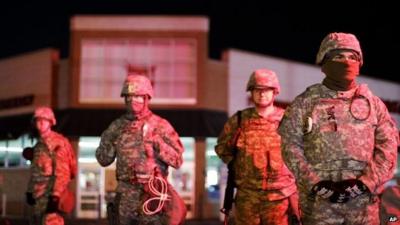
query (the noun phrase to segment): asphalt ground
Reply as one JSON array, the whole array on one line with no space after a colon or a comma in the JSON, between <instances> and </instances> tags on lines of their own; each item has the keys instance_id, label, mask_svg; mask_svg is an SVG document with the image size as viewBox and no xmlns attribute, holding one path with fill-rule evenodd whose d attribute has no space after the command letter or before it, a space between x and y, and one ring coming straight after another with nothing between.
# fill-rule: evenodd
<instances>
[{"instance_id":1,"label":"asphalt ground","mask_svg":"<svg viewBox=\"0 0 400 225\"><path fill-rule=\"evenodd\" d=\"M95 219L66 219L65 224L66 225L108 225L107 221L104 219L99 219L101 220ZM27 219L21 218L0 218L0 225L29 225L29 223ZM223 223L217 220L188 220L186 221L185 221L184 225L220 225Z\"/></svg>"}]
</instances>

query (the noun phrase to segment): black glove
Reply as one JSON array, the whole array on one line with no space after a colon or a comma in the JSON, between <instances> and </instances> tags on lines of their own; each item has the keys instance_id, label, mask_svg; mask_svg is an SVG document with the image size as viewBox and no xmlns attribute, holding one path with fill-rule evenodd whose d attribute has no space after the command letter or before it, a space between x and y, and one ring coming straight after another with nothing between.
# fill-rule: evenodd
<instances>
[{"instance_id":1,"label":"black glove","mask_svg":"<svg viewBox=\"0 0 400 225\"><path fill-rule=\"evenodd\" d=\"M33 196L33 193L29 192L27 192L25 193L26 197L26 202L27 204L32 206L36 204L36 201Z\"/></svg>"},{"instance_id":2,"label":"black glove","mask_svg":"<svg viewBox=\"0 0 400 225\"><path fill-rule=\"evenodd\" d=\"M337 184L335 182L328 180L323 180L314 185L312 189L312 193L317 195L325 199L329 199L330 202L335 203L343 203L348 202L349 198L345 191L341 191L341 190L337 188Z\"/></svg>"},{"instance_id":3,"label":"black glove","mask_svg":"<svg viewBox=\"0 0 400 225\"><path fill-rule=\"evenodd\" d=\"M55 196L50 196L48 199L47 209L46 212L51 213L57 212L58 210L59 201L59 197Z\"/></svg>"},{"instance_id":4,"label":"black glove","mask_svg":"<svg viewBox=\"0 0 400 225\"><path fill-rule=\"evenodd\" d=\"M33 158L33 153L34 149L31 147L27 147L23 149L22 156L27 160L32 160Z\"/></svg>"},{"instance_id":5,"label":"black glove","mask_svg":"<svg viewBox=\"0 0 400 225\"><path fill-rule=\"evenodd\" d=\"M333 195L329 197L330 202L335 203L346 203L350 198L347 192L338 187L338 183L335 183L334 186L334 193Z\"/></svg>"},{"instance_id":6,"label":"black glove","mask_svg":"<svg viewBox=\"0 0 400 225\"><path fill-rule=\"evenodd\" d=\"M361 181L356 179L347 179L349 180L345 180L338 182L337 181L337 186L346 193L349 197L354 198L359 197L357 196L361 195L366 192L369 192L369 190L365 184Z\"/></svg>"},{"instance_id":7,"label":"black glove","mask_svg":"<svg viewBox=\"0 0 400 225\"><path fill-rule=\"evenodd\" d=\"M312 194L318 195L319 196L325 199L327 199L333 195L334 193L334 182L329 180L323 180L319 182L312 187Z\"/></svg>"}]
</instances>

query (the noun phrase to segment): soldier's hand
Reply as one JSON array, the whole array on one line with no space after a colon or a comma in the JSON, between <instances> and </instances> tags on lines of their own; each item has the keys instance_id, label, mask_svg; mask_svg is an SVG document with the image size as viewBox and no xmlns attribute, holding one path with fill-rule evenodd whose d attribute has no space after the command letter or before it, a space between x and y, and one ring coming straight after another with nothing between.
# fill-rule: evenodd
<instances>
[{"instance_id":1,"label":"soldier's hand","mask_svg":"<svg viewBox=\"0 0 400 225\"><path fill-rule=\"evenodd\" d=\"M29 192L26 192L25 194L26 198L26 202L27 204L32 206L36 204L36 201L33 196L33 193Z\"/></svg>"},{"instance_id":2,"label":"soldier's hand","mask_svg":"<svg viewBox=\"0 0 400 225\"><path fill-rule=\"evenodd\" d=\"M348 193L337 188L334 188L334 192L332 196L329 197L330 202L335 203L346 203L350 198L348 194ZM336 184L335 185L336 187Z\"/></svg>"},{"instance_id":3,"label":"soldier's hand","mask_svg":"<svg viewBox=\"0 0 400 225\"><path fill-rule=\"evenodd\" d=\"M34 149L31 147L27 147L23 149L22 156L27 160L32 160L33 158L33 153Z\"/></svg>"},{"instance_id":4,"label":"soldier's hand","mask_svg":"<svg viewBox=\"0 0 400 225\"><path fill-rule=\"evenodd\" d=\"M365 184L361 181L356 179L347 179L349 180L345 180L338 182L337 183L338 187L340 187L346 194L352 198L355 198L362 194L366 192L369 192L369 190Z\"/></svg>"},{"instance_id":5,"label":"soldier's hand","mask_svg":"<svg viewBox=\"0 0 400 225\"><path fill-rule=\"evenodd\" d=\"M51 213L57 212L58 210L59 201L59 197L55 196L51 196L48 198L48 202L46 212Z\"/></svg>"},{"instance_id":6,"label":"soldier's hand","mask_svg":"<svg viewBox=\"0 0 400 225\"><path fill-rule=\"evenodd\" d=\"M334 182L329 180L322 180L313 186L311 192L312 190L312 193L317 195L325 199L327 199L331 197L334 193Z\"/></svg>"}]
</instances>

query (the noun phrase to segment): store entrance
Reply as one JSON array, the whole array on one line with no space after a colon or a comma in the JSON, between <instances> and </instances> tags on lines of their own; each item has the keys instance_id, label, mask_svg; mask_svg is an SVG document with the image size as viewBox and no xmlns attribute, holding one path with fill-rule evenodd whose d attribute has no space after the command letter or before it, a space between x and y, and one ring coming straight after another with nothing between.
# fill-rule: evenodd
<instances>
[{"instance_id":1,"label":"store entrance","mask_svg":"<svg viewBox=\"0 0 400 225\"><path fill-rule=\"evenodd\" d=\"M78 170L79 168L79 181L77 193L77 218L104 218L106 214L105 211L104 192L102 187L104 187L104 168L100 167L97 163L79 163Z\"/></svg>"}]
</instances>

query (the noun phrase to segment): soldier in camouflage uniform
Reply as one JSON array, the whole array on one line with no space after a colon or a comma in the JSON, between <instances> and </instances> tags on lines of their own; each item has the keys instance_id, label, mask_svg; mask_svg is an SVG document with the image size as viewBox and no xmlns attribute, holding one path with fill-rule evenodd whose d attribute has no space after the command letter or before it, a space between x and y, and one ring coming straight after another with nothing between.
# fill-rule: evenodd
<instances>
[{"instance_id":1,"label":"soldier in camouflage uniform","mask_svg":"<svg viewBox=\"0 0 400 225\"><path fill-rule=\"evenodd\" d=\"M370 91L365 84L356 84L356 78L363 63L363 57L359 42L354 35L346 33L329 33L322 42L317 57L317 64L322 66L322 71L326 76L322 83L313 85L309 87L293 101L286 111L279 129L282 139L282 148L283 158L290 170L294 173L299 191L303 224L360 224L379 224L378 208L379 204L378 196L382 191L383 184L390 179L396 166L398 133L395 124L382 101Z\"/></svg>"},{"instance_id":2,"label":"soldier in camouflage uniform","mask_svg":"<svg viewBox=\"0 0 400 225\"><path fill-rule=\"evenodd\" d=\"M180 168L183 160L182 155L184 150L178 135L170 124L164 119L152 113L148 107L149 102L153 95L153 90L149 79L146 77L137 73L130 73L127 77L122 87L121 97L124 97L127 113L112 122L110 126L102 133L100 145L96 151L96 157L101 166L108 166L117 159L116 172L118 184L116 192L115 205L116 219L115 223L119 225L151 225L168 224L168 216L165 211L150 216L145 214L142 209L143 203L150 196L146 190L150 177L158 173L166 179L168 172L168 167Z\"/></svg>"},{"instance_id":3,"label":"soldier in camouflage uniform","mask_svg":"<svg viewBox=\"0 0 400 225\"><path fill-rule=\"evenodd\" d=\"M68 140L62 135L51 130L51 126L56 125L56 120L53 111L47 107L39 107L35 110L33 119L39 135L38 143L33 147L33 157L31 165L31 176L26 194L26 200L28 204L34 206L34 214L30 224L41 225L64 225L64 220L58 209L61 194L66 190L71 179L75 177L76 173L76 161L75 154Z\"/></svg>"},{"instance_id":4,"label":"soldier in camouflage uniform","mask_svg":"<svg viewBox=\"0 0 400 225\"><path fill-rule=\"evenodd\" d=\"M275 107L273 104L275 96L281 91L276 74L272 71L267 69L260 69L253 72L250 77L247 86L247 91L250 91L255 107L245 109L230 117L219 137L215 150L218 155L226 165L235 157L233 166L235 171L235 183L237 188L237 192L235 198L235 225L244 225L273 224L280 225L288 224L289 196L293 196L296 200L297 192L294 177L283 162L281 156L280 141L280 137L277 131L278 125L283 115L283 109ZM241 113L241 123L238 125L238 113ZM234 156L233 150L236 144L237 154ZM292 208L297 209L297 203L293 203Z\"/></svg>"}]
</instances>

